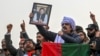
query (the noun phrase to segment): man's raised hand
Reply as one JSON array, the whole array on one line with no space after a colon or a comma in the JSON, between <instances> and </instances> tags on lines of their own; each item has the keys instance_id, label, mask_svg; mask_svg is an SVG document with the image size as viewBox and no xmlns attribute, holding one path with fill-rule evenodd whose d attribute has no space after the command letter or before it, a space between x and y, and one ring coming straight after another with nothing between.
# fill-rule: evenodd
<instances>
[{"instance_id":1,"label":"man's raised hand","mask_svg":"<svg viewBox=\"0 0 100 56\"><path fill-rule=\"evenodd\" d=\"M90 13L90 17L93 22L97 21L95 20L95 16L91 11Z\"/></svg>"},{"instance_id":2,"label":"man's raised hand","mask_svg":"<svg viewBox=\"0 0 100 56\"><path fill-rule=\"evenodd\" d=\"M24 31L25 33L25 21L23 19L23 23L20 24L22 25L20 25L23 33Z\"/></svg>"},{"instance_id":3,"label":"man's raised hand","mask_svg":"<svg viewBox=\"0 0 100 56\"><path fill-rule=\"evenodd\" d=\"M7 27L7 33L10 33L12 29L13 25L12 24L8 24Z\"/></svg>"}]
</instances>

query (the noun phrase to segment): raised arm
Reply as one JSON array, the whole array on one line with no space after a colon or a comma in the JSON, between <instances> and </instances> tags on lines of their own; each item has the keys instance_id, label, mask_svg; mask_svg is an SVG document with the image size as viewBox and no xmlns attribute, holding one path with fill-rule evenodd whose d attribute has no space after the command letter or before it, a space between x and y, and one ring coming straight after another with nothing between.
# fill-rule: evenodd
<instances>
[{"instance_id":1,"label":"raised arm","mask_svg":"<svg viewBox=\"0 0 100 56\"><path fill-rule=\"evenodd\" d=\"M94 24L98 26L98 31L99 29L99 27L95 17L95 13L94 15L91 11L90 13L90 17L93 23Z\"/></svg>"},{"instance_id":2,"label":"raised arm","mask_svg":"<svg viewBox=\"0 0 100 56\"><path fill-rule=\"evenodd\" d=\"M20 26L22 30L20 33L20 38L29 39L29 37L27 33L26 32L25 25L25 21L23 19L23 22Z\"/></svg>"},{"instance_id":3,"label":"raised arm","mask_svg":"<svg viewBox=\"0 0 100 56\"><path fill-rule=\"evenodd\" d=\"M56 33L49 31L46 30L42 27L44 26L37 25L36 26L39 31L44 37L46 39L51 40L49 41L54 41L56 37L57 33Z\"/></svg>"},{"instance_id":4,"label":"raised arm","mask_svg":"<svg viewBox=\"0 0 100 56\"><path fill-rule=\"evenodd\" d=\"M6 46L8 50L9 50L12 55L16 55L17 51L17 50L12 44L11 37L11 33L10 35L12 28L12 24L8 24L10 25L7 25L7 33L5 34Z\"/></svg>"},{"instance_id":5,"label":"raised arm","mask_svg":"<svg viewBox=\"0 0 100 56\"><path fill-rule=\"evenodd\" d=\"M49 41L54 41L56 37L56 34L58 33L51 32L44 29L43 26L37 25L36 26L39 31L44 37L46 39L51 40ZM30 13L29 16L29 18L32 18L33 16L32 17L33 13Z\"/></svg>"}]
</instances>

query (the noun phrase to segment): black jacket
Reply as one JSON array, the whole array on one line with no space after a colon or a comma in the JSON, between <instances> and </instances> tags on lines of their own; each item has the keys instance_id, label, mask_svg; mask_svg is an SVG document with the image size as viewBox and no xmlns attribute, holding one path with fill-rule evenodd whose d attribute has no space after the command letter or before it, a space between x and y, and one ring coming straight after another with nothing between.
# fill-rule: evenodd
<instances>
[{"instance_id":1,"label":"black jacket","mask_svg":"<svg viewBox=\"0 0 100 56\"><path fill-rule=\"evenodd\" d=\"M36 26L41 34L45 37L44 38L54 42L55 39L57 35L58 34L50 31L45 30L42 26L38 25L36 25ZM74 34L76 33L72 33L69 35L65 34L61 36L65 42L66 43L81 43L82 41L79 36L79 35Z\"/></svg>"},{"instance_id":2,"label":"black jacket","mask_svg":"<svg viewBox=\"0 0 100 56\"><path fill-rule=\"evenodd\" d=\"M97 56L99 54L100 56L100 37L99 37L95 40L96 42L96 50Z\"/></svg>"},{"instance_id":3,"label":"black jacket","mask_svg":"<svg viewBox=\"0 0 100 56\"><path fill-rule=\"evenodd\" d=\"M7 48L13 56L23 56L25 52L20 49L17 49L12 45L11 36L10 34L7 34L5 35L6 45ZM27 34L28 33L22 33L22 35L20 36L22 36L26 39L28 39L29 38Z\"/></svg>"}]
</instances>

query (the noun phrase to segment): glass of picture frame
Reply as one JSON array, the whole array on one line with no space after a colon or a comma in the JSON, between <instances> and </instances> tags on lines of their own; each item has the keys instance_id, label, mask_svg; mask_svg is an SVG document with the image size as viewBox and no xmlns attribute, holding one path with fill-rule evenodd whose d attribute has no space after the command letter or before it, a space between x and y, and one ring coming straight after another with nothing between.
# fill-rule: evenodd
<instances>
[{"instance_id":1,"label":"glass of picture frame","mask_svg":"<svg viewBox=\"0 0 100 56\"><path fill-rule=\"evenodd\" d=\"M40 3L33 3L32 13L32 17L30 17L30 23L29 21L30 24L43 25L48 25L50 17L50 16L52 5L48 4Z\"/></svg>"}]
</instances>

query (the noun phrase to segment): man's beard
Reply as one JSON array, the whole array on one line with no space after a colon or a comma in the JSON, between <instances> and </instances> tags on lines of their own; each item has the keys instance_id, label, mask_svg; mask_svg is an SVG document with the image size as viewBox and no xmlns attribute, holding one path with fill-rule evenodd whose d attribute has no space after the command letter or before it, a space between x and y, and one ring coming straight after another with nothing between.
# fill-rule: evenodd
<instances>
[{"instance_id":1,"label":"man's beard","mask_svg":"<svg viewBox=\"0 0 100 56\"><path fill-rule=\"evenodd\" d=\"M89 33L87 34L89 38L94 38L95 34L95 32L91 33Z\"/></svg>"},{"instance_id":2,"label":"man's beard","mask_svg":"<svg viewBox=\"0 0 100 56\"><path fill-rule=\"evenodd\" d=\"M37 43L41 43L41 41L39 40L37 40Z\"/></svg>"},{"instance_id":3,"label":"man's beard","mask_svg":"<svg viewBox=\"0 0 100 56\"><path fill-rule=\"evenodd\" d=\"M2 45L2 49L7 49L6 46L7 45Z\"/></svg>"},{"instance_id":4,"label":"man's beard","mask_svg":"<svg viewBox=\"0 0 100 56\"><path fill-rule=\"evenodd\" d=\"M26 46L25 50L28 51L34 50L33 49L33 48L29 46Z\"/></svg>"}]
</instances>

